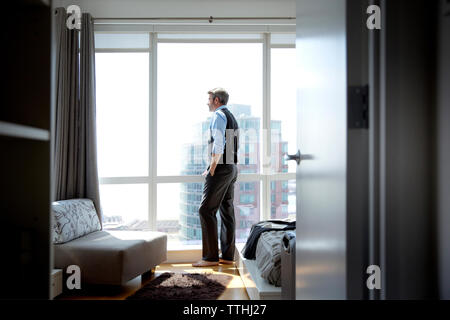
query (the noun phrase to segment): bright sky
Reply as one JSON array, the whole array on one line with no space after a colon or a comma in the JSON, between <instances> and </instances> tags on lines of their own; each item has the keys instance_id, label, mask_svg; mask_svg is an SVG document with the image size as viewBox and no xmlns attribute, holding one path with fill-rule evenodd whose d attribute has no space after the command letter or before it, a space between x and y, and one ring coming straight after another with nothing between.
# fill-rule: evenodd
<instances>
[{"instance_id":1,"label":"bright sky","mask_svg":"<svg viewBox=\"0 0 450 320\"><path fill-rule=\"evenodd\" d=\"M163 125L158 127L158 175L178 175L183 165L180 161L183 157L181 145L185 143L192 143L196 138L192 135L198 133L193 131L193 125L205 121L211 114L207 105L208 99L207 91L216 87L226 88L230 96L229 104L237 103L251 105L253 114L262 117L262 43L243 44L180 43L159 43L158 48L158 123Z\"/></svg>"}]
</instances>

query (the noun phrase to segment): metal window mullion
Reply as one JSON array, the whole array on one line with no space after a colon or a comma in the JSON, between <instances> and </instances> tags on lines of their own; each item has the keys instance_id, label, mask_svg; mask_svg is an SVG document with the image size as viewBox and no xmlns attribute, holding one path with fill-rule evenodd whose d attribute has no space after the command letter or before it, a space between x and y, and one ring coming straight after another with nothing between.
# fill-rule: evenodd
<instances>
[{"instance_id":1,"label":"metal window mullion","mask_svg":"<svg viewBox=\"0 0 450 320\"><path fill-rule=\"evenodd\" d=\"M159 44L160 43L263 43L263 39L158 39Z\"/></svg>"},{"instance_id":2,"label":"metal window mullion","mask_svg":"<svg viewBox=\"0 0 450 320\"><path fill-rule=\"evenodd\" d=\"M149 225L151 230L156 230L157 210L157 191L156 178L155 180L157 169L157 129L156 125L157 121L157 102L156 98L157 94L156 90L157 70L157 58L156 35L155 33L149 32L150 53L149 58L149 174L150 176L148 204L149 212Z\"/></svg>"},{"instance_id":3,"label":"metal window mullion","mask_svg":"<svg viewBox=\"0 0 450 320\"><path fill-rule=\"evenodd\" d=\"M205 178L199 175L188 175L184 176L156 176L154 180L156 184L165 183L204 183ZM258 182L262 181L262 175L258 174L240 174L237 179L237 182Z\"/></svg>"},{"instance_id":4,"label":"metal window mullion","mask_svg":"<svg viewBox=\"0 0 450 320\"><path fill-rule=\"evenodd\" d=\"M294 48L295 50L295 44L273 44L272 43L271 48Z\"/></svg>"},{"instance_id":5,"label":"metal window mullion","mask_svg":"<svg viewBox=\"0 0 450 320\"><path fill-rule=\"evenodd\" d=\"M262 138L263 146L262 148L263 152L262 160L268 157L271 159L271 145L270 122L270 33L264 33L263 36L263 134ZM271 167L270 162L267 166L262 165L262 173L263 177L262 182L263 183L262 190L263 201L261 202L263 207L262 210L262 216L263 220L267 220L270 216L271 200L271 194L269 178Z\"/></svg>"},{"instance_id":6,"label":"metal window mullion","mask_svg":"<svg viewBox=\"0 0 450 320\"><path fill-rule=\"evenodd\" d=\"M295 180L296 178L296 173L294 172L286 172L284 173L276 173L269 175L269 180L272 181L278 181L291 180Z\"/></svg>"},{"instance_id":7,"label":"metal window mullion","mask_svg":"<svg viewBox=\"0 0 450 320\"><path fill-rule=\"evenodd\" d=\"M111 184L148 184L149 182L149 177L145 176L140 176L136 177L100 177L98 182L102 185Z\"/></svg>"}]
</instances>

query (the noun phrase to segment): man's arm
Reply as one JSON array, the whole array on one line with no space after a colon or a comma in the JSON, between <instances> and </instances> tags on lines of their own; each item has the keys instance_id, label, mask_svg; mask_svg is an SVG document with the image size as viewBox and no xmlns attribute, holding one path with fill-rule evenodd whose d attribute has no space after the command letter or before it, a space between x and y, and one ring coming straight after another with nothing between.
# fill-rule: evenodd
<instances>
[{"instance_id":1,"label":"man's arm","mask_svg":"<svg viewBox=\"0 0 450 320\"><path fill-rule=\"evenodd\" d=\"M212 134L214 138L214 141L212 149L212 153L209 171L212 177L213 176L216 168L224 152L225 138L226 123L227 123L226 117L217 113L214 116L212 127Z\"/></svg>"},{"instance_id":2,"label":"man's arm","mask_svg":"<svg viewBox=\"0 0 450 320\"><path fill-rule=\"evenodd\" d=\"M213 177L217 165L222 155L223 154L219 154L213 153L211 159L210 167L209 171Z\"/></svg>"},{"instance_id":3,"label":"man's arm","mask_svg":"<svg viewBox=\"0 0 450 320\"><path fill-rule=\"evenodd\" d=\"M207 172L211 173L211 176L213 176L215 172L216 167L219 161L222 154L217 154L213 153L212 155L210 164L208 168L209 168L209 170L207 169L204 171L202 175L205 176L209 173Z\"/></svg>"}]
</instances>

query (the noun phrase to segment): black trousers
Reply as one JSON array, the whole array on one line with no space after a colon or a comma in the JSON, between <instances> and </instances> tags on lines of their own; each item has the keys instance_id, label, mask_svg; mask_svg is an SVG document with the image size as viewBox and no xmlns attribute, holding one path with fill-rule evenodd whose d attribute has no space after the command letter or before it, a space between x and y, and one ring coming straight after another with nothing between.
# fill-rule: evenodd
<instances>
[{"instance_id":1,"label":"black trousers","mask_svg":"<svg viewBox=\"0 0 450 320\"><path fill-rule=\"evenodd\" d=\"M218 233L216 212L220 209L221 224L220 239L220 243L222 254L221 258L228 260L234 260L235 240L235 218L233 201L234 197L234 187L238 172L236 164L218 164L213 177L208 173L205 181L201 203L199 209L199 213L202 231L202 244L203 250L202 252L203 260L210 261L219 261L218 242Z\"/></svg>"}]
</instances>

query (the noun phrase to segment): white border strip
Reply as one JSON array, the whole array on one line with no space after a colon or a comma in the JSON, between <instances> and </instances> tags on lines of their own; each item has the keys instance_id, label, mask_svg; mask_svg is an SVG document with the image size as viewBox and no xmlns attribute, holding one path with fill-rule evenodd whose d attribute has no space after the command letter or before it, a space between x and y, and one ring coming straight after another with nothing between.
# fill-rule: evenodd
<instances>
[{"instance_id":1,"label":"white border strip","mask_svg":"<svg viewBox=\"0 0 450 320\"><path fill-rule=\"evenodd\" d=\"M269 181L274 181L283 180L281 181L294 180L295 178L295 173L279 173L266 176L259 174L239 174L236 182L256 182L265 180ZM181 176L157 176L153 179L153 183L202 183L205 181L205 177L198 175L185 175ZM99 179L101 184L139 184L152 183L152 178L149 176L143 176L139 177L103 177Z\"/></svg>"}]
</instances>

